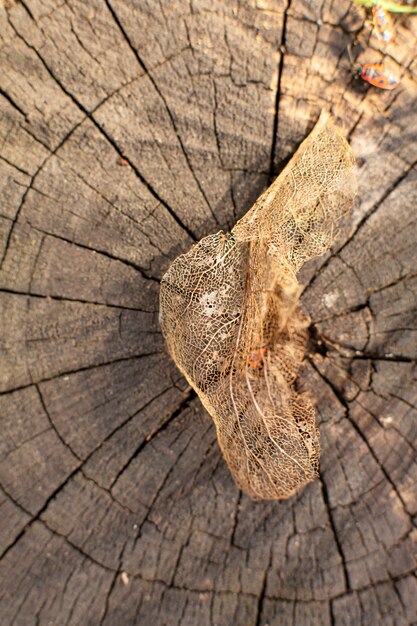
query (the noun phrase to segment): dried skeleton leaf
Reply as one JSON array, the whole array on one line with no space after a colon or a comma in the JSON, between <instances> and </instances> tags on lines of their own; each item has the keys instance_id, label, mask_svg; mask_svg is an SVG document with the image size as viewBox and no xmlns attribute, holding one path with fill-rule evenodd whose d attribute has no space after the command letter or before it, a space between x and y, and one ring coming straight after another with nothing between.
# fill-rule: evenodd
<instances>
[{"instance_id":1,"label":"dried skeleton leaf","mask_svg":"<svg viewBox=\"0 0 417 626\"><path fill-rule=\"evenodd\" d=\"M356 192L356 179L353 171L354 161L349 145L334 126L327 113L322 113L318 123L280 175L229 233L221 232L205 237L173 262L161 281L160 306L161 326L172 358L198 395L215 422L219 444L237 485L254 499L280 499L289 497L318 475L319 441L314 409L308 395L295 392L294 384L306 347L308 320L299 309L300 286L297 280L297 272L306 261L327 251L334 240L339 220L351 208Z\"/></svg>"}]
</instances>

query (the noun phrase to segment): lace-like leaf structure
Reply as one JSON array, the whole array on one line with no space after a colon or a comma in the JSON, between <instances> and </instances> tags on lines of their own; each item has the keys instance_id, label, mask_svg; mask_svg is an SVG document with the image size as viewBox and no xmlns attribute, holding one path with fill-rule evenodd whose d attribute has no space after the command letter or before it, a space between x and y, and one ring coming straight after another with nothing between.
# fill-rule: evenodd
<instances>
[{"instance_id":1,"label":"lace-like leaf structure","mask_svg":"<svg viewBox=\"0 0 417 626\"><path fill-rule=\"evenodd\" d=\"M160 298L160 321L170 354L214 420L220 447L237 485L254 499L286 499L318 475L319 439L312 400L305 394L296 392L294 385L306 349L308 320L299 307L300 288L296 274L306 261L327 251L335 238L339 221L352 206L356 192L353 157L349 146L326 113L322 114L315 127L280 175L229 233L220 232L205 237L173 262L162 279Z\"/></svg>"}]
</instances>

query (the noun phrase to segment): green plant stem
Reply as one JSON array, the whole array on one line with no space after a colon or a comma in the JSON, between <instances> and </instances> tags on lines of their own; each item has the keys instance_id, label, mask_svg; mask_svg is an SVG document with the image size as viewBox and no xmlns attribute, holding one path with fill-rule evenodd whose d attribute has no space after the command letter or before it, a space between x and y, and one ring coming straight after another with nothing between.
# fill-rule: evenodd
<instances>
[{"instance_id":1,"label":"green plant stem","mask_svg":"<svg viewBox=\"0 0 417 626\"><path fill-rule=\"evenodd\" d=\"M367 8L370 8L374 6L379 6L388 11L392 13L397 13L410 14L417 13L417 7L413 7L405 5L401 5L394 2L390 2L389 0L354 0L356 4L361 5Z\"/></svg>"}]
</instances>

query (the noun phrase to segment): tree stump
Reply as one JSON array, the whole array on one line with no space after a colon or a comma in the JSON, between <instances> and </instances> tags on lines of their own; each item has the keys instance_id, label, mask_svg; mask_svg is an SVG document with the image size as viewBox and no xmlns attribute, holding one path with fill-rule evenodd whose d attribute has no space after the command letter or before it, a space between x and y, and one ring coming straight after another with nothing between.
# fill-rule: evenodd
<instances>
[{"instance_id":1,"label":"tree stump","mask_svg":"<svg viewBox=\"0 0 417 626\"><path fill-rule=\"evenodd\" d=\"M402 81L397 91L383 92L353 78L346 48L356 36L360 62L377 62L384 54L362 11L349 1L258 0L222 1L65 0L9 0L1 6L1 302L2 317L0 485L2 521L0 529L1 626L51 625L260 626L406 626L417 622L416 535L417 512L416 411L416 248L415 207L417 198L416 17L397 17L395 42L386 50ZM299 382L315 399L321 434L321 477L286 502L254 502L236 489L219 450L212 421L168 357L158 323L159 280L172 259L203 235L230 228L276 175L317 120L322 107L330 111L347 135L358 159L359 200L332 252L305 267L303 305L311 318L311 344Z\"/></svg>"}]
</instances>

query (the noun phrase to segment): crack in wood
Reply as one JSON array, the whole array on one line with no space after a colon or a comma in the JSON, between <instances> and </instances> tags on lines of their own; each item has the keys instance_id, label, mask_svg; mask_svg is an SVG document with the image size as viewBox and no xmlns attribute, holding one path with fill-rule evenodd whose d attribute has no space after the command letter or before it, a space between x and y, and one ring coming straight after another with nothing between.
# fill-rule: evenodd
<instances>
[{"instance_id":1,"label":"crack in wood","mask_svg":"<svg viewBox=\"0 0 417 626\"><path fill-rule=\"evenodd\" d=\"M148 521L148 517L152 512L152 508L165 486L168 482L171 476L175 469L176 465L187 451L188 444L186 445L182 451L178 455L175 462L168 471L163 479L161 483L157 488L148 507L148 510L137 531L137 534L133 546L133 551L136 546L138 541L142 535L142 530L144 526ZM171 580L174 580L176 571L175 569ZM179 554L177 561L177 566L180 560L180 555ZM187 546L183 546L181 550L181 555L185 547ZM188 443L189 444L191 440L195 435L193 435ZM190 527L192 532L192 521ZM192 397L191 397L189 401L190 402Z\"/></svg>"},{"instance_id":2,"label":"crack in wood","mask_svg":"<svg viewBox=\"0 0 417 626\"><path fill-rule=\"evenodd\" d=\"M71 100L86 117L92 121L94 125L99 131L114 148L120 157L126 160L139 179L160 204L164 206L171 216L182 229L195 241L197 238L190 228L180 219L176 213L145 178L131 160L117 144L116 142L98 122L94 116L94 112L101 106L102 102L99 102L92 111L88 111L80 101L65 87L52 70L37 49L26 41L9 18L9 23L18 37L32 50L33 50L51 77L59 87ZM81 123L80 121L70 132L72 133ZM54 150L53 153L57 151L61 145L60 143Z\"/></svg>"},{"instance_id":3,"label":"crack in wood","mask_svg":"<svg viewBox=\"0 0 417 626\"><path fill-rule=\"evenodd\" d=\"M4 558L9 551L14 547L29 527L33 525L36 521L40 521L53 533L67 540L69 544L83 554L83 555L102 567L111 571L113 570L91 557L78 546L70 541L67 537L48 525L46 521L40 517L46 511L49 505L77 473L81 472L87 480L91 480L99 488L108 493L115 503L130 512L130 509L118 501L113 495L110 490L105 488L97 483L92 477L84 474L83 469L86 464L102 445L108 440L129 421L134 417L138 415L148 406L169 389L166 389L151 400L142 407L110 433L98 446L91 451L85 459L81 460L69 446L62 439L59 435L51 420L49 420L53 429L58 435L63 444L70 449L80 462L58 487L49 495L40 509L34 516L24 507L18 503L6 489L0 484L0 486L9 499L21 510L29 516L29 520L14 539L12 543L8 546L0 556L0 561ZM151 440L168 426L188 405L196 395L194 391L190 390L185 396L182 402L164 424L147 439L145 439L142 448ZM42 398L38 389L42 405L45 411L47 418L49 416Z\"/></svg>"},{"instance_id":4,"label":"crack in wood","mask_svg":"<svg viewBox=\"0 0 417 626\"><path fill-rule=\"evenodd\" d=\"M85 249L106 257L112 260L117 261L136 270L143 278L160 284L160 279L149 274L147 270L131 260L121 258L103 249L99 250L95 248L79 242L76 242L70 239L52 232L33 226L28 217L27 222L32 229L43 234L65 242L83 249Z\"/></svg>"},{"instance_id":5,"label":"crack in wood","mask_svg":"<svg viewBox=\"0 0 417 626\"><path fill-rule=\"evenodd\" d=\"M402 402L408 406L413 410L416 411L417 409L417 405L415 405L410 402L397 394L390 392L389 395L394 398ZM411 446L412 444L412 442L408 442L410 443Z\"/></svg>"},{"instance_id":6,"label":"crack in wood","mask_svg":"<svg viewBox=\"0 0 417 626\"><path fill-rule=\"evenodd\" d=\"M18 166L14 163L8 159L3 155L0 154L0 159L18 171L25 175L29 177L31 177L31 174L25 170ZM3 216L6 218L8 217L7 216ZM7 218L9 219L11 219L12 218Z\"/></svg>"},{"instance_id":7,"label":"crack in wood","mask_svg":"<svg viewBox=\"0 0 417 626\"><path fill-rule=\"evenodd\" d=\"M130 48L138 63L150 80L154 88L161 100L168 115L177 138L182 152L188 167L217 225L220 226L217 216L215 214L202 185L195 173L190 159L184 145L176 124L175 119L169 107L165 97L157 83L152 73L147 66L132 43L131 40L123 26L114 9L109 0L104 0L113 18L126 42Z\"/></svg>"},{"instance_id":8,"label":"crack in wood","mask_svg":"<svg viewBox=\"0 0 417 626\"><path fill-rule=\"evenodd\" d=\"M78 178L90 189L98 195L109 205L130 222L134 224L135 229L138 229L141 234L147 239L148 243L158 251L161 256L168 258L167 256L160 247L158 243L153 241L151 236L142 228L142 224L126 213L118 206L103 194L100 190L95 187L85 178L82 175L69 165L69 168L74 174ZM155 280L155 277L146 274L148 271L142 268L142 272L151 280ZM147 214L145 218L153 216L155 209L154 207L152 213ZM38 193L42 193L41 191L35 188Z\"/></svg>"},{"instance_id":9,"label":"crack in wood","mask_svg":"<svg viewBox=\"0 0 417 626\"><path fill-rule=\"evenodd\" d=\"M322 379L330 388L344 409L345 415L352 427L366 446L375 462L382 473L385 479L392 489L402 506L404 512L412 524L414 523L411 513L407 509L406 504L397 487L387 471L383 464L379 459L361 428L357 424L350 415L350 408L348 402L338 388L329 378L325 376L311 359L308 359L311 365Z\"/></svg>"},{"instance_id":10,"label":"crack in wood","mask_svg":"<svg viewBox=\"0 0 417 626\"><path fill-rule=\"evenodd\" d=\"M62 539L72 548L84 558L106 571L114 573L113 581L116 582L121 570L120 559L119 562L119 567L115 569L104 564L93 557L72 541L64 534L49 526L47 522L39 517L43 510L27 524L18 535L10 546L0 556L0 561L4 558L9 551L14 547L32 524L36 521L44 526L53 535ZM223 594L229 594L256 599L258 608L256 625L260 624L263 602L267 599L294 601L290 598L275 595L267 596L266 589L267 574L272 564L272 548L271 548L269 564L265 571L265 575L262 589L259 595L248 592L241 591L237 592L226 590L213 591L210 593ZM168 584L163 580L155 577L149 578L125 570L130 578L152 583L158 583L167 588L181 591L201 593L201 588L194 588L187 586L177 585L172 581ZM407 572L395 576L391 576L378 582L377 585L381 585L387 582L391 582L393 584L409 577L414 572ZM340 593L336 594L326 600L330 601L350 595L351 590L346 590ZM371 583L355 589L355 593L375 588L375 584ZM22 507L3 489L5 493L16 506L23 510L27 515L31 514ZM304 604L311 604L312 600L304 600L301 598L297 598L297 602ZM183 546L181 552L189 545L191 535L190 534L187 541ZM123 555L127 543L121 549L120 555ZM112 589L108 594L108 600L114 587L113 583Z\"/></svg>"},{"instance_id":11,"label":"crack in wood","mask_svg":"<svg viewBox=\"0 0 417 626\"><path fill-rule=\"evenodd\" d=\"M169 389L166 389L147 403L110 433L107 437L82 460L75 453L62 439L49 417L49 415L37 385L36 386L43 408L53 429L58 435L63 444L70 449L80 462L67 476L63 482L50 494L35 516L14 499L12 495L0 484L0 487L17 508L30 517L28 521L14 539L6 548L0 556L0 562L6 555L17 543L27 530L31 526L37 521L40 521L46 525L50 531L67 539L64 535L60 535L57 531L49 527L45 521L41 519L41 515L46 511L49 505L54 499L65 487L76 474L81 471L87 480L90 480L109 494L116 504L129 511L130 510L118 501L113 495L109 489L105 489L102 485L98 485L91 477L84 474L83 469L86 464L102 445L107 441L129 421L142 412L148 406ZM183 406L183 410L193 397L194 392L189 391L181 406ZM171 423L179 413L177 408L174 412L167 420ZM152 434L151 439L164 429L165 423L156 432ZM102 564L99 565L106 567Z\"/></svg>"},{"instance_id":12,"label":"crack in wood","mask_svg":"<svg viewBox=\"0 0 417 626\"><path fill-rule=\"evenodd\" d=\"M243 492L239 489L233 518L232 529L230 538L230 542L231 546L239 548L236 542L236 536L240 507L242 502L243 496Z\"/></svg>"},{"instance_id":13,"label":"crack in wood","mask_svg":"<svg viewBox=\"0 0 417 626\"><path fill-rule=\"evenodd\" d=\"M143 309L122 305L114 304L92 300L87 300L83 299L66 297L57 295L45 294L33 292L27 292L19 291L8 288L0 288L0 293L7 293L13 295L22 296L32 298L37 298L41 299L75 303L92 305L101 307L132 311L144 313L157 313L157 310Z\"/></svg>"},{"instance_id":14,"label":"crack in wood","mask_svg":"<svg viewBox=\"0 0 417 626\"><path fill-rule=\"evenodd\" d=\"M38 385L36 383L34 386L36 390L42 407L44 411L46 417L51 427L64 447L68 449L73 456L79 461L83 460L79 456L64 439L61 435L55 424L52 419L47 409L44 399Z\"/></svg>"},{"instance_id":15,"label":"crack in wood","mask_svg":"<svg viewBox=\"0 0 417 626\"><path fill-rule=\"evenodd\" d=\"M184 396L180 403L173 413L165 420L161 426L146 437L135 450L131 456L118 472L112 481L109 487L110 491L119 478L121 476L131 463L154 438L166 430L173 421L188 407L190 403L196 396L196 392L190 388L184 395Z\"/></svg>"},{"instance_id":16,"label":"crack in wood","mask_svg":"<svg viewBox=\"0 0 417 626\"><path fill-rule=\"evenodd\" d=\"M303 291L303 295L311 288L319 276L331 262L335 257L339 257L345 248L351 243L358 233L366 224L369 220L378 210L388 198L415 168L417 164L417 160L410 164L406 169L386 190L381 197L366 214L366 215L362 217L351 234L336 252L331 254L313 275Z\"/></svg>"},{"instance_id":17,"label":"crack in wood","mask_svg":"<svg viewBox=\"0 0 417 626\"><path fill-rule=\"evenodd\" d=\"M71 136L76 129L81 125L84 120L83 118L72 128L70 130L51 152L46 156L40 164L31 178L22 196L14 216L12 220L10 228L6 237L3 253L0 259L0 270L1 270L5 261L10 245L12 236L21 211L24 205L27 196L29 192L33 187L34 182L39 174L43 169L45 165L48 161L64 144Z\"/></svg>"},{"instance_id":18,"label":"crack in wood","mask_svg":"<svg viewBox=\"0 0 417 626\"><path fill-rule=\"evenodd\" d=\"M272 545L270 549L268 562L266 566L261 588L259 596L257 598L256 613L256 617L255 626L261 626L261 622L266 595L268 576L269 571L272 566L273 552Z\"/></svg>"},{"instance_id":19,"label":"crack in wood","mask_svg":"<svg viewBox=\"0 0 417 626\"><path fill-rule=\"evenodd\" d=\"M117 570L114 574L113 579L112 579L104 601L104 606L103 613L100 619L99 625L101 626L103 625L108 613L110 600L111 595L115 587L118 578L120 574L120 570Z\"/></svg>"},{"instance_id":20,"label":"crack in wood","mask_svg":"<svg viewBox=\"0 0 417 626\"><path fill-rule=\"evenodd\" d=\"M141 359L159 354L165 354L161 351L155 351L153 352L133 355L129 356L121 357L108 361L102 363L94 364L83 367L73 370L67 370L59 373L52 376L43 378L17 387L0 391L0 397L9 394L29 388L36 384L40 384L52 381L70 375L92 370L122 362L138 359Z\"/></svg>"},{"instance_id":21,"label":"crack in wood","mask_svg":"<svg viewBox=\"0 0 417 626\"><path fill-rule=\"evenodd\" d=\"M0 89L0 95L2 95L11 105L14 109L18 111L18 113L24 117L25 121L27 121L28 117L28 116L23 110L14 100L8 93L1 88Z\"/></svg>"},{"instance_id":22,"label":"crack in wood","mask_svg":"<svg viewBox=\"0 0 417 626\"><path fill-rule=\"evenodd\" d=\"M277 81L275 104L273 124L271 149L270 158L269 175L268 179L270 184L274 177L274 170L275 154L278 130L280 102L281 98L281 83L283 74L286 39L286 34L288 14L291 7L292 0L287 0L287 4L283 14L282 31L279 49L280 57L279 57Z\"/></svg>"},{"instance_id":23,"label":"crack in wood","mask_svg":"<svg viewBox=\"0 0 417 626\"><path fill-rule=\"evenodd\" d=\"M23 7L28 15L32 21L36 23L36 21L25 0L19 0L19 2Z\"/></svg>"},{"instance_id":24,"label":"crack in wood","mask_svg":"<svg viewBox=\"0 0 417 626\"><path fill-rule=\"evenodd\" d=\"M321 473L319 477L322 489L323 501L328 514L329 521L336 547L341 560L344 581L345 593L349 593L352 589L348 567L346 558L341 541L339 537L338 531L330 504L330 503L326 481Z\"/></svg>"},{"instance_id":25,"label":"crack in wood","mask_svg":"<svg viewBox=\"0 0 417 626\"><path fill-rule=\"evenodd\" d=\"M316 323L313 323L311 327L314 329L313 345L316 352L320 353L320 349L317 345L320 341L325 344L325 355L329 349L330 350L336 351L341 358L353 361L358 360L380 361L406 363L415 363L417 358L410 357L393 353L389 353L381 354L382 353L369 352L366 350L360 350L339 342L332 340L322 333L317 332L316 327ZM368 304L361 306L357 310L367 309L369 308ZM344 313L339 316L334 317L343 317ZM330 352L329 356L331 359L332 355Z\"/></svg>"}]
</instances>

